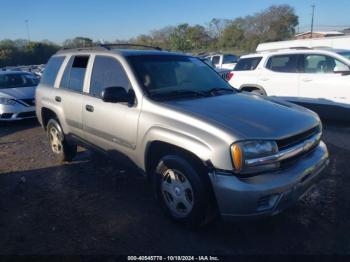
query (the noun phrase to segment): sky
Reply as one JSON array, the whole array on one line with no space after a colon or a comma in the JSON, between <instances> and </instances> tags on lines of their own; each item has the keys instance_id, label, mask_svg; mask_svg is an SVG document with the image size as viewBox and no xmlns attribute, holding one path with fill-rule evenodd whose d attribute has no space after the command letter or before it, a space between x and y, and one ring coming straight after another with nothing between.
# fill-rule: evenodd
<instances>
[{"instance_id":1,"label":"sky","mask_svg":"<svg viewBox=\"0 0 350 262\"><path fill-rule=\"evenodd\" d=\"M26 19L29 29L30 39L37 41L45 39L59 43L66 39L78 36L90 37L94 40L105 40L112 41L118 39L124 40L141 34L148 33L152 30L161 28L166 26L184 23L205 25L213 18L233 19L242 16L251 15L264 9L274 4L288 4L294 7L300 23L299 31L309 31L311 20L311 5L315 3L315 29L329 30L344 26L350 27L349 15L350 5L350 0L291 0L287 1L273 0L152 0L0 0L0 39L27 39Z\"/></svg>"}]
</instances>

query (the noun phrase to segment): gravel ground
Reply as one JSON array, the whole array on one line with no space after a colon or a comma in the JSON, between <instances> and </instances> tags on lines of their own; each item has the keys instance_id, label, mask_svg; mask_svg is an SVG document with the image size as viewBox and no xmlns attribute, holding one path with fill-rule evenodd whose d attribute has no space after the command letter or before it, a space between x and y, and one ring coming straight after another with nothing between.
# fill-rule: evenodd
<instances>
[{"instance_id":1,"label":"gravel ground","mask_svg":"<svg viewBox=\"0 0 350 262\"><path fill-rule=\"evenodd\" d=\"M81 150L75 161L69 164L59 164L50 153L44 130L34 121L11 123L0 123L0 254L172 254L222 254L350 254L350 225L349 221L350 207L350 149L349 128L326 125L324 138L331 152L331 162L324 180L295 206L280 215L263 220L226 223L219 221L196 232L190 231L168 220L158 207L152 196L149 186L145 179L121 162L111 161L97 154Z\"/></svg>"}]
</instances>

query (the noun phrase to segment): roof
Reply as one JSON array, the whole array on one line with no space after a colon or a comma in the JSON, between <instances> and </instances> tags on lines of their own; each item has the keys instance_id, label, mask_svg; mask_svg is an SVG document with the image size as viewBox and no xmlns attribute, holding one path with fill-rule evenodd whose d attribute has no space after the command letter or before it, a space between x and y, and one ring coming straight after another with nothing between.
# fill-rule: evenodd
<instances>
[{"instance_id":1,"label":"roof","mask_svg":"<svg viewBox=\"0 0 350 262\"><path fill-rule=\"evenodd\" d=\"M327 36L329 35L332 36L337 36L344 35L344 33L343 32L335 31L314 31L313 34L319 34ZM295 37L301 36L304 35L311 34L311 31L307 31L307 32L300 33L295 35Z\"/></svg>"},{"instance_id":2,"label":"roof","mask_svg":"<svg viewBox=\"0 0 350 262\"><path fill-rule=\"evenodd\" d=\"M245 58L262 57L266 55L275 55L282 54L280 55L287 54L302 54L306 52L309 53L321 53L331 55L337 55L335 49L314 49L307 48L303 49L285 49L269 51L265 51L257 53L248 54L240 57L242 58L240 59Z\"/></svg>"},{"instance_id":3,"label":"roof","mask_svg":"<svg viewBox=\"0 0 350 262\"><path fill-rule=\"evenodd\" d=\"M187 54L181 53L172 52L155 50L146 50L126 49L117 49L119 48L106 49L102 47L93 47L91 48L85 48L65 49L60 50L55 54L66 54L87 53L114 53L118 54L122 56L143 55L177 55L188 56Z\"/></svg>"}]
</instances>

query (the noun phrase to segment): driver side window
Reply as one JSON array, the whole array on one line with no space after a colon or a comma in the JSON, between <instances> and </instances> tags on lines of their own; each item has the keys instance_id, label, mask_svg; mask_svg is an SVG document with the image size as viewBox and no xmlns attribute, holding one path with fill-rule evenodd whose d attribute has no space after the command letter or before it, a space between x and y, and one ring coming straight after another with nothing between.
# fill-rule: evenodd
<instances>
[{"instance_id":1,"label":"driver side window","mask_svg":"<svg viewBox=\"0 0 350 262\"><path fill-rule=\"evenodd\" d=\"M312 54L308 55L304 55L304 73L319 73L323 74L328 73L333 73L336 71L341 71L341 69L347 68L349 67L342 62L332 57L324 55Z\"/></svg>"},{"instance_id":2,"label":"driver side window","mask_svg":"<svg viewBox=\"0 0 350 262\"><path fill-rule=\"evenodd\" d=\"M128 78L122 66L116 59L112 57L102 56L96 56L94 62L91 78L90 85L90 89L89 91L90 95L100 98L103 90L108 87L123 87L128 92L131 86Z\"/></svg>"}]
</instances>

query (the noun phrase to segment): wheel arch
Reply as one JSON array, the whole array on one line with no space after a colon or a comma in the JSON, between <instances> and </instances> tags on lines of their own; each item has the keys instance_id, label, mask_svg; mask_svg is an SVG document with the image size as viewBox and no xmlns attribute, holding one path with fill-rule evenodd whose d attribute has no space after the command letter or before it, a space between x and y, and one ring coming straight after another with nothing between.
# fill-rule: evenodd
<instances>
[{"instance_id":1,"label":"wheel arch","mask_svg":"<svg viewBox=\"0 0 350 262\"><path fill-rule=\"evenodd\" d=\"M42 124L46 131L46 129L47 125L50 119L55 119L59 122L58 116L55 111L46 107L42 107L41 110L41 114Z\"/></svg>"},{"instance_id":2,"label":"wheel arch","mask_svg":"<svg viewBox=\"0 0 350 262\"><path fill-rule=\"evenodd\" d=\"M244 84L246 85L242 85L239 89L242 91L245 91L250 92L254 90L259 90L263 91L265 95L267 94L265 89L260 85L256 84Z\"/></svg>"},{"instance_id":3,"label":"wheel arch","mask_svg":"<svg viewBox=\"0 0 350 262\"><path fill-rule=\"evenodd\" d=\"M158 162L162 156L174 154L179 155L185 156L186 159L189 159L194 162L199 166L208 170L213 167L209 159L203 159L194 152L185 148L160 140L155 140L150 142L147 147L145 151L144 159L144 163L146 174L151 174L153 169L155 168Z\"/></svg>"}]
</instances>

